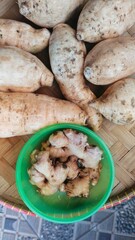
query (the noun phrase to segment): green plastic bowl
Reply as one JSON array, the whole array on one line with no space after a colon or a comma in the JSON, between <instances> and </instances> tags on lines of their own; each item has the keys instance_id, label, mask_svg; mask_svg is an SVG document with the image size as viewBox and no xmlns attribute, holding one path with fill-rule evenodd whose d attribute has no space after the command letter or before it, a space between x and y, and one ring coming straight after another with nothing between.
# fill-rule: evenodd
<instances>
[{"instance_id":1,"label":"green plastic bowl","mask_svg":"<svg viewBox=\"0 0 135 240\"><path fill-rule=\"evenodd\" d=\"M58 223L71 223L79 221L85 219L89 217L95 213L104 205L108 198L112 190L113 185L114 181L114 165L112 157L110 152L108 148L101 138L96 134L92 131L85 127L79 125L66 123L64 124L58 124L47 127L41 130L31 137L22 149L19 155L16 167L16 183L18 191L22 199L29 209L37 215L47 220ZM58 192L51 196L43 196L37 192L37 188L29 182L29 177L27 171L31 166L30 159L30 155L32 151L36 148L40 148L42 142L47 140L52 133L56 131L66 129L70 129L68 128L76 130L85 134L88 136L88 140L90 144L95 144L100 147L103 151L102 169L100 179L98 183L95 187L91 187L90 191L90 195L87 199L83 198L71 198L67 197L65 193Z\"/></svg>"}]
</instances>

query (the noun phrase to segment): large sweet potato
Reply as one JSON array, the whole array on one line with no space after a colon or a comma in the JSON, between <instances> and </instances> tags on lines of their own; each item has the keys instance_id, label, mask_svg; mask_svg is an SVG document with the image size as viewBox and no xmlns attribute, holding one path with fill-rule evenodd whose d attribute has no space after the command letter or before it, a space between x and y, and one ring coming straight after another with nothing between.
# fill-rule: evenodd
<instances>
[{"instance_id":1,"label":"large sweet potato","mask_svg":"<svg viewBox=\"0 0 135 240\"><path fill-rule=\"evenodd\" d=\"M76 105L67 101L61 100L47 96L43 95L39 95L31 93L4 93L0 92L0 138L5 138L9 137L22 135L31 134L44 127L51 124L67 122L68 123L76 123L80 124L85 125L87 118L85 113Z\"/></svg>"},{"instance_id":2,"label":"large sweet potato","mask_svg":"<svg viewBox=\"0 0 135 240\"><path fill-rule=\"evenodd\" d=\"M123 33L132 26L135 22L135 1L133 0L89 0L88 2L83 9L80 15L78 22L77 33L77 37L79 40L83 40L89 42L97 42L104 39L116 37L122 34Z\"/></svg>"},{"instance_id":3,"label":"large sweet potato","mask_svg":"<svg viewBox=\"0 0 135 240\"><path fill-rule=\"evenodd\" d=\"M35 29L29 25L25 23L13 20L5 19L0 19L0 45L15 46L32 53L36 53L42 51L46 46L47 48L50 36L50 32L45 28L39 29Z\"/></svg>"},{"instance_id":4,"label":"large sweet potato","mask_svg":"<svg viewBox=\"0 0 135 240\"><path fill-rule=\"evenodd\" d=\"M102 118L100 114L99 114L93 109L89 107L89 103L96 97L93 93L85 84L85 80L83 76L83 70L84 60L86 53L86 49L84 44L76 39L75 32L71 27L66 24L60 24L55 27L50 39L49 50L50 59L52 70L64 96L69 100L79 105L81 108L85 110L89 117L88 120L89 125L95 130L98 130L100 127L102 122Z\"/></svg>"},{"instance_id":5,"label":"large sweet potato","mask_svg":"<svg viewBox=\"0 0 135 240\"><path fill-rule=\"evenodd\" d=\"M29 92L33 92L42 86L51 86L53 81L53 75L37 57L21 49L14 47L0 47L0 91L8 91Z\"/></svg>"}]
</instances>

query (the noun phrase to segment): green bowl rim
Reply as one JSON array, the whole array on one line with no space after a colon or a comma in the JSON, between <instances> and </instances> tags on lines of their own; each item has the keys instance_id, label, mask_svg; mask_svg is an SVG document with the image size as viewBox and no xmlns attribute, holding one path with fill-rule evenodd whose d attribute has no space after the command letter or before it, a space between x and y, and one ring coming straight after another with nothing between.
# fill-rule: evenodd
<instances>
[{"instance_id":1,"label":"green bowl rim","mask_svg":"<svg viewBox=\"0 0 135 240\"><path fill-rule=\"evenodd\" d=\"M22 199L28 208L34 213L44 219L55 223L59 223L66 224L78 222L87 218L91 216L97 212L106 202L109 197L113 187L115 177L115 173L114 162L111 153L109 149L103 140L94 132L88 128L77 124L61 123L57 124L56 124L48 126L40 130L33 135L25 144L20 152L16 165L16 185L19 193ZM51 130L55 131L59 129L63 129L66 128L64 129L70 128L74 129L78 131L82 131L84 133L89 134L92 139L94 136L95 141L98 141L106 151L109 157L110 161L111 172L111 176L109 186L104 196L94 208L92 211L88 211L88 212L82 215L79 215L76 217L66 219L62 218L56 218L46 215L48 214L43 213L34 206L27 198L25 194L25 192L21 186L20 188L20 178L21 174L20 173L21 166L22 160L21 162L22 157L24 154L27 147L33 140L38 139L39 136L47 130Z\"/></svg>"}]
</instances>

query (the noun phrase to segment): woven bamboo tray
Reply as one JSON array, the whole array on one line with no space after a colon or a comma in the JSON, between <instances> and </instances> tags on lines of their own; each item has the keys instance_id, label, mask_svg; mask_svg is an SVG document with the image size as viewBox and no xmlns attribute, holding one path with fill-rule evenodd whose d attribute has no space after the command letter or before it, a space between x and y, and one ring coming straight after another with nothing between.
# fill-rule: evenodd
<instances>
[{"instance_id":1,"label":"woven bamboo tray","mask_svg":"<svg viewBox=\"0 0 135 240\"><path fill-rule=\"evenodd\" d=\"M115 162L116 172L116 176L113 190L110 198L106 204L102 209L108 208L120 203L135 196L135 124L130 125L126 126L118 126L113 124L104 119L103 128L97 133L103 138L110 149L113 156ZM15 167L18 155L21 149L30 136L25 136L21 137L16 137L8 139L0 139L0 203L14 209L24 212L28 214L32 214L27 208L22 201L19 196L16 188L15 179ZM29 22L24 17L19 14L18 6L15 0L0 0L0 18L5 18L26 21L24 22ZM38 91L39 93L46 94L56 97L63 98L58 86L55 82L51 89L47 88L43 88ZM48 67L48 52L47 50L37 55ZM94 92L99 96L105 89L100 87L96 88L93 87ZM135 35L135 25L124 35ZM44 56L46 56L46 62L44 62Z\"/></svg>"}]
</instances>

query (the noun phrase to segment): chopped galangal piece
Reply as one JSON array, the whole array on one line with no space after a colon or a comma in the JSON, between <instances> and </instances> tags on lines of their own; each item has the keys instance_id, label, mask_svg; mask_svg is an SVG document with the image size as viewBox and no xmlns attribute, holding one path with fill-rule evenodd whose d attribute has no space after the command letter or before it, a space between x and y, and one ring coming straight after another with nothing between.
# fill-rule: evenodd
<instances>
[{"instance_id":1,"label":"chopped galangal piece","mask_svg":"<svg viewBox=\"0 0 135 240\"><path fill-rule=\"evenodd\" d=\"M49 137L49 141L51 145L57 148L59 148L66 147L68 144L68 139L67 138L62 131L58 131L60 132L57 132L53 134Z\"/></svg>"},{"instance_id":2,"label":"chopped galangal piece","mask_svg":"<svg viewBox=\"0 0 135 240\"><path fill-rule=\"evenodd\" d=\"M77 177L79 172L78 163L77 162L78 158L75 156L70 156L68 159L68 160L67 164L66 164L68 168L68 172L67 179L73 179Z\"/></svg>"},{"instance_id":3,"label":"chopped galangal piece","mask_svg":"<svg viewBox=\"0 0 135 240\"><path fill-rule=\"evenodd\" d=\"M44 185L45 177L42 173L38 172L33 166L28 170L28 173L30 177L30 181L32 185L36 185L37 187L42 188Z\"/></svg>"},{"instance_id":4,"label":"chopped galangal piece","mask_svg":"<svg viewBox=\"0 0 135 240\"><path fill-rule=\"evenodd\" d=\"M46 182L42 189L40 191L41 194L47 196L52 195L58 191L58 187L56 186L51 185L49 182Z\"/></svg>"},{"instance_id":5,"label":"chopped galangal piece","mask_svg":"<svg viewBox=\"0 0 135 240\"><path fill-rule=\"evenodd\" d=\"M87 143L87 136L81 133L77 133L71 130L65 130L64 132L67 137L69 140L69 142L68 147L72 154L76 156L80 159L82 159L82 164L87 168L96 168L99 162L100 160L101 162L103 152L96 146L92 146Z\"/></svg>"},{"instance_id":6,"label":"chopped galangal piece","mask_svg":"<svg viewBox=\"0 0 135 240\"><path fill-rule=\"evenodd\" d=\"M89 193L89 187L90 189L89 182L89 176L86 176L82 178L80 177L78 177L71 181L71 180L66 184L65 185L65 190L68 196L73 197L88 197Z\"/></svg>"},{"instance_id":7,"label":"chopped galangal piece","mask_svg":"<svg viewBox=\"0 0 135 240\"><path fill-rule=\"evenodd\" d=\"M68 169L63 168L62 164L58 163L57 163L55 167L53 166L52 162L49 158L49 152L42 152L42 153L39 158L38 162L34 164L35 169L44 175L47 180L48 180L51 185L58 186L64 182L66 180L68 172Z\"/></svg>"},{"instance_id":8,"label":"chopped galangal piece","mask_svg":"<svg viewBox=\"0 0 135 240\"><path fill-rule=\"evenodd\" d=\"M99 163L97 168L94 169L90 168L85 168L81 170L80 169L79 175L80 177L89 176L90 182L92 186L94 186L98 183L100 176L101 168L101 166L102 168L101 163Z\"/></svg>"},{"instance_id":9,"label":"chopped galangal piece","mask_svg":"<svg viewBox=\"0 0 135 240\"><path fill-rule=\"evenodd\" d=\"M48 146L47 151L49 151L49 156L52 158L65 158L63 157L69 158L67 157L71 156L71 153L69 149L65 147L57 148L53 146L50 147L49 148Z\"/></svg>"}]
</instances>

